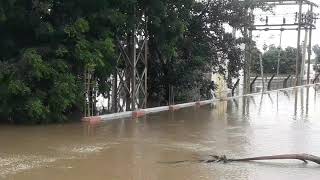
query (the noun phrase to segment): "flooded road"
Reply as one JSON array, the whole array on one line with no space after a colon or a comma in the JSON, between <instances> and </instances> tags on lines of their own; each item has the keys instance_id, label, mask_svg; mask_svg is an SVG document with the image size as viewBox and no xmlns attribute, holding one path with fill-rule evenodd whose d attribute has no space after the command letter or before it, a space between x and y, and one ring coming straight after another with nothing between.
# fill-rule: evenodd
<instances>
[{"instance_id":1,"label":"flooded road","mask_svg":"<svg viewBox=\"0 0 320 180\"><path fill-rule=\"evenodd\" d=\"M173 113L167 112L149 115L147 117L135 120L127 119L110 121L97 125L77 124L24 127L0 126L0 179L29 180L54 180L58 179L91 180L109 179L114 180L191 180L208 179L212 180L245 179L263 179L267 180L274 179L320 179L320 166L312 163L303 164L299 161L272 161L244 163L230 163L226 164L218 163L208 164L187 162L179 164L167 164L161 162L202 159L207 158L211 154L224 154L231 158L292 153L308 153L320 156L320 91L313 87L309 87L252 96L216 103L215 107L187 108Z\"/></svg>"}]
</instances>

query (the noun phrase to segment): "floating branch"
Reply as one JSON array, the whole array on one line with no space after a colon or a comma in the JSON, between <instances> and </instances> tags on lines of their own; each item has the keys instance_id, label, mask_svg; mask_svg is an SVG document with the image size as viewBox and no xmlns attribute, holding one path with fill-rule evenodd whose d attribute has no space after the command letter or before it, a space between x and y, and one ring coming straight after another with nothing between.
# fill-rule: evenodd
<instances>
[{"instance_id":1,"label":"floating branch","mask_svg":"<svg viewBox=\"0 0 320 180\"><path fill-rule=\"evenodd\" d=\"M209 156L213 159L209 159L203 160L204 159L196 160L184 160L180 161L164 162L161 163L171 164L174 164L190 162L199 163L216 163L221 162L225 163L234 162L247 162L252 161L271 160L284 160L282 159L291 160L299 160L305 162L303 163L308 163L308 161L310 161L320 165L320 157L309 154L283 154L283 155L263 156L247 158L233 159L228 159L224 154L223 156L211 155Z\"/></svg>"},{"instance_id":2,"label":"floating branch","mask_svg":"<svg viewBox=\"0 0 320 180\"><path fill-rule=\"evenodd\" d=\"M320 157L308 154L284 154L282 155L264 156L247 158L235 159L229 159L225 156L218 156L212 155L210 156L214 158L203 162L209 163L216 162L222 162L226 163L231 162L242 162L251 161L270 160L280 160L285 159L300 160L306 163L309 161L316 163L320 165Z\"/></svg>"}]
</instances>

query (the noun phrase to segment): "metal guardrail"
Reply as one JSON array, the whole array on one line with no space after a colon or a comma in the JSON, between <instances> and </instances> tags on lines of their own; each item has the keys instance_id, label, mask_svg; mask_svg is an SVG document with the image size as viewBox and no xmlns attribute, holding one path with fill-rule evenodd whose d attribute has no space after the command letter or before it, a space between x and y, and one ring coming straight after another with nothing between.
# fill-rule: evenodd
<instances>
[{"instance_id":1,"label":"metal guardrail","mask_svg":"<svg viewBox=\"0 0 320 180\"><path fill-rule=\"evenodd\" d=\"M318 79L319 79L320 73L318 74L317 75L313 81L313 84L315 84Z\"/></svg>"},{"instance_id":2,"label":"metal guardrail","mask_svg":"<svg viewBox=\"0 0 320 180\"><path fill-rule=\"evenodd\" d=\"M290 79L291 75L287 75L289 76L283 81L283 88L287 88L288 86L288 80Z\"/></svg>"},{"instance_id":3,"label":"metal guardrail","mask_svg":"<svg viewBox=\"0 0 320 180\"><path fill-rule=\"evenodd\" d=\"M253 86L258 77L257 75L252 82L250 84L250 91L252 94L253 90Z\"/></svg>"},{"instance_id":4,"label":"metal guardrail","mask_svg":"<svg viewBox=\"0 0 320 180\"><path fill-rule=\"evenodd\" d=\"M268 84L267 89L270 90L271 90L271 84L275 76L275 73L268 82Z\"/></svg>"},{"instance_id":5,"label":"metal guardrail","mask_svg":"<svg viewBox=\"0 0 320 180\"><path fill-rule=\"evenodd\" d=\"M232 88L232 95L233 97L235 93L235 89L239 86L240 80L241 79L238 79L234 86Z\"/></svg>"}]
</instances>

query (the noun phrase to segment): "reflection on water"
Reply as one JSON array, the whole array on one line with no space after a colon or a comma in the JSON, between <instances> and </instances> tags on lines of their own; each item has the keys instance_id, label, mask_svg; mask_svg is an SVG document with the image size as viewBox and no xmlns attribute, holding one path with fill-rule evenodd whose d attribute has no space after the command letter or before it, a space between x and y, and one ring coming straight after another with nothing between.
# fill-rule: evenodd
<instances>
[{"instance_id":1,"label":"reflection on water","mask_svg":"<svg viewBox=\"0 0 320 180\"><path fill-rule=\"evenodd\" d=\"M308 153L320 155L320 137L319 102L317 102L319 95L318 87L309 87L268 93L219 102L214 106L207 106L200 108L194 108L182 109L174 113L168 112L155 114L139 119L115 120L98 125L78 124L58 125L35 127L14 127L4 126L0 127L0 179L19 179L27 180L46 179L50 180L63 179L98 179L132 180L177 179L296 179L320 179L320 167L315 164L302 164L298 161L280 161L252 163L206 164L197 163L165 164L158 162L199 159L207 157L211 154L225 154L230 157L237 157L256 156L289 153Z\"/></svg>"}]
</instances>

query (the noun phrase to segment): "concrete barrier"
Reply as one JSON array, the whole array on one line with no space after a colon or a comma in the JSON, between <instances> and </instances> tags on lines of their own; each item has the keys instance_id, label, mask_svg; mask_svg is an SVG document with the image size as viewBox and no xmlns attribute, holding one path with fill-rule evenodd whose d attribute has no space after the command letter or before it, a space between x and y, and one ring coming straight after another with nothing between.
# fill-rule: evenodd
<instances>
[{"instance_id":1,"label":"concrete barrier","mask_svg":"<svg viewBox=\"0 0 320 180\"><path fill-rule=\"evenodd\" d=\"M185 108L195 106L196 102L191 102L189 103L179 104L180 109L181 108Z\"/></svg>"},{"instance_id":2,"label":"concrete barrier","mask_svg":"<svg viewBox=\"0 0 320 180\"><path fill-rule=\"evenodd\" d=\"M162 107L158 107L145 109L143 110L147 113L146 114L158 113L159 112L168 111L169 110L169 106L160 106Z\"/></svg>"},{"instance_id":3,"label":"concrete barrier","mask_svg":"<svg viewBox=\"0 0 320 180\"><path fill-rule=\"evenodd\" d=\"M147 113L143 110L136 110L138 111L133 111L132 114L132 118L136 119L134 118L140 118L145 116L146 114Z\"/></svg>"},{"instance_id":4,"label":"concrete barrier","mask_svg":"<svg viewBox=\"0 0 320 180\"><path fill-rule=\"evenodd\" d=\"M269 91L262 92L249 94L238 96L229 97L213 99L209 100L193 102L181 104L179 104L171 106L165 106L152 108L137 110L139 111L133 111L117 113L98 116L91 117L87 117L83 118L83 121L86 122L96 123L98 122L117 119L132 118L138 118L146 116L148 114L156 113L166 111L175 111L179 109L196 106L196 107L200 107L206 105L221 101L226 101L239 98L253 96L258 95L264 93L269 93L279 91L287 90L291 90L297 88L320 85L319 83L317 84L313 84L294 87Z\"/></svg>"},{"instance_id":5,"label":"concrete barrier","mask_svg":"<svg viewBox=\"0 0 320 180\"><path fill-rule=\"evenodd\" d=\"M179 105L171 105L170 107L169 105L169 110L172 112L176 111L180 109L181 109Z\"/></svg>"},{"instance_id":6,"label":"concrete barrier","mask_svg":"<svg viewBox=\"0 0 320 180\"><path fill-rule=\"evenodd\" d=\"M202 101L200 102L201 106L202 106L206 105L211 104L216 101L218 100L216 99L210 99L212 100L208 100Z\"/></svg>"},{"instance_id":7,"label":"concrete barrier","mask_svg":"<svg viewBox=\"0 0 320 180\"><path fill-rule=\"evenodd\" d=\"M195 107L200 108L201 106L201 102L199 101L195 103Z\"/></svg>"},{"instance_id":8,"label":"concrete barrier","mask_svg":"<svg viewBox=\"0 0 320 180\"><path fill-rule=\"evenodd\" d=\"M85 117L81 120L84 122L86 122L92 124L97 124L102 122L102 118L99 116L93 116L89 117Z\"/></svg>"},{"instance_id":9,"label":"concrete barrier","mask_svg":"<svg viewBox=\"0 0 320 180\"><path fill-rule=\"evenodd\" d=\"M104 115L98 116L102 118L101 119L105 121L110 120L119 119L126 118L130 118L132 115L132 111L130 111L126 112L116 113Z\"/></svg>"},{"instance_id":10,"label":"concrete barrier","mask_svg":"<svg viewBox=\"0 0 320 180\"><path fill-rule=\"evenodd\" d=\"M199 107L207 105L213 103L213 100L208 100L204 101L197 101L195 104L196 107Z\"/></svg>"}]
</instances>

